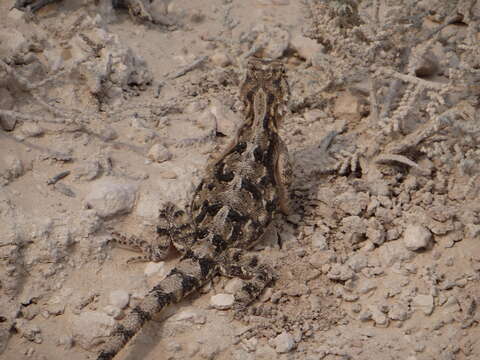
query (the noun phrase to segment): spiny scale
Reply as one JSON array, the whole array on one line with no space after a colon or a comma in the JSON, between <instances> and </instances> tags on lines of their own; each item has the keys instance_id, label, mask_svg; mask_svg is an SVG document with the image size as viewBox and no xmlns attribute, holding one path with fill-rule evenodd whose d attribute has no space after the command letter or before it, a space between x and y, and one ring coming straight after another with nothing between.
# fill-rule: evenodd
<instances>
[{"instance_id":1,"label":"spiny scale","mask_svg":"<svg viewBox=\"0 0 480 360\"><path fill-rule=\"evenodd\" d=\"M190 213L175 209L173 205L168 205L164 214L170 225L168 231L172 244L183 253L179 263L158 285L152 288L140 304L134 308L117 326L103 348L98 360L112 359L141 328L143 324L168 305L178 301L199 288L218 273L245 278L243 288L235 296L237 303L245 305L254 299L273 278L272 271L254 256L245 252L261 238L277 210L288 211L288 197L287 192L290 172L287 149L278 134L278 129L286 111L289 92L283 65L278 62L272 62L254 58L249 60L246 75L240 89L240 97L244 104L245 121L234 140L221 157L211 163L204 178L196 190L190 208ZM157 262L159 253L149 249L150 253L155 253Z\"/></svg>"}]
</instances>

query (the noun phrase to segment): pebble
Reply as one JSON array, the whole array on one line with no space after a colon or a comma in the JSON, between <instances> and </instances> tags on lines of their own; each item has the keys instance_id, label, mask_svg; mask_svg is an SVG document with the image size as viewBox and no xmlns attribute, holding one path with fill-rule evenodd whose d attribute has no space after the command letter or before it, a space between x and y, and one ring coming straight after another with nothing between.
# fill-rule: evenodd
<instances>
[{"instance_id":1,"label":"pebble","mask_svg":"<svg viewBox=\"0 0 480 360\"><path fill-rule=\"evenodd\" d=\"M244 283L241 279L237 278L233 278L229 280L224 287L224 290L229 294L235 294L239 292L244 284Z\"/></svg>"},{"instance_id":2,"label":"pebble","mask_svg":"<svg viewBox=\"0 0 480 360\"><path fill-rule=\"evenodd\" d=\"M120 309L121 309L125 308L128 304L130 299L130 297L129 293L123 290L115 290L110 293L109 300L110 304Z\"/></svg>"},{"instance_id":3,"label":"pebble","mask_svg":"<svg viewBox=\"0 0 480 360\"><path fill-rule=\"evenodd\" d=\"M312 236L312 246L320 250L326 250L328 249L328 245L326 239L326 238L324 235L317 231Z\"/></svg>"},{"instance_id":4,"label":"pebble","mask_svg":"<svg viewBox=\"0 0 480 360\"><path fill-rule=\"evenodd\" d=\"M353 95L349 92L345 92L338 96L335 102L333 110L334 116L338 119L345 119L350 122L359 121L362 117L362 105L359 98ZM354 205L353 203L349 205Z\"/></svg>"},{"instance_id":5,"label":"pebble","mask_svg":"<svg viewBox=\"0 0 480 360\"><path fill-rule=\"evenodd\" d=\"M350 279L353 278L354 274L353 272L348 266L339 264L333 264L330 270L327 275L327 277L331 280L336 280L345 281Z\"/></svg>"},{"instance_id":6,"label":"pebble","mask_svg":"<svg viewBox=\"0 0 480 360\"><path fill-rule=\"evenodd\" d=\"M144 271L145 276L151 276L157 274L162 274L166 272L165 266L165 262L161 261L162 262L150 262L146 264Z\"/></svg>"},{"instance_id":7,"label":"pebble","mask_svg":"<svg viewBox=\"0 0 480 360\"><path fill-rule=\"evenodd\" d=\"M158 162L156 163L161 163L172 159L173 155L172 154L164 145L158 143L154 145L153 145L148 152L147 156L152 160Z\"/></svg>"},{"instance_id":8,"label":"pebble","mask_svg":"<svg viewBox=\"0 0 480 360\"><path fill-rule=\"evenodd\" d=\"M295 343L294 339L292 335L286 332L283 332L280 334L272 340L272 345L274 346L277 353L285 353L289 352L294 348L295 344Z\"/></svg>"},{"instance_id":9,"label":"pebble","mask_svg":"<svg viewBox=\"0 0 480 360\"><path fill-rule=\"evenodd\" d=\"M311 63L313 58L316 54L324 52L324 47L316 41L312 39L307 38L302 35L297 35L292 37L290 41L290 48L296 51L300 57L304 59L309 63Z\"/></svg>"},{"instance_id":10,"label":"pebble","mask_svg":"<svg viewBox=\"0 0 480 360\"><path fill-rule=\"evenodd\" d=\"M99 340L109 335L115 324L115 320L113 318L102 312L96 311L86 311L77 316L73 316L72 334L76 342L81 346L87 350L97 345Z\"/></svg>"},{"instance_id":11,"label":"pebble","mask_svg":"<svg viewBox=\"0 0 480 360\"><path fill-rule=\"evenodd\" d=\"M119 319L123 317L123 314L121 309L115 306L111 305L108 305L104 307L104 312L115 319Z\"/></svg>"},{"instance_id":12,"label":"pebble","mask_svg":"<svg viewBox=\"0 0 480 360\"><path fill-rule=\"evenodd\" d=\"M230 59L225 53L221 52L216 52L216 53L212 55L210 59L211 59L212 63L218 66L222 67L226 67L231 64L231 60Z\"/></svg>"},{"instance_id":13,"label":"pebble","mask_svg":"<svg viewBox=\"0 0 480 360\"><path fill-rule=\"evenodd\" d=\"M212 296L210 300L210 303L212 307L218 310L225 310L231 308L234 303L234 296L231 294L218 294L213 296Z\"/></svg>"},{"instance_id":14,"label":"pebble","mask_svg":"<svg viewBox=\"0 0 480 360\"><path fill-rule=\"evenodd\" d=\"M367 207L369 202L369 198L368 194L361 192L344 192L336 197L335 201L339 203L339 207L346 213L350 215L357 216L361 214Z\"/></svg>"},{"instance_id":15,"label":"pebble","mask_svg":"<svg viewBox=\"0 0 480 360\"><path fill-rule=\"evenodd\" d=\"M76 169L75 179L79 179L89 181L93 180L99 176L101 172L101 166L99 162L95 160L90 161L86 162Z\"/></svg>"},{"instance_id":16,"label":"pebble","mask_svg":"<svg viewBox=\"0 0 480 360\"><path fill-rule=\"evenodd\" d=\"M395 303L390 306L388 314L388 317L393 320L398 320L403 321L407 319L408 317L407 307L403 304L399 303Z\"/></svg>"},{"instance_id":17,"label":"pebble","mask_svg":"<svg viewBox=\"0 0 480 360\"><path fill-rule=\"evenodd\" d=\"M22 134L26 137L36 137L40 136L44 134L44 129L37 124L35 123L27 122L22 126L21 130Z\"/></svg>"},{"instance_id":18,"label":"pebble","mask_svg":"<svg viewBox=\"0 0 480 360\"><path fill-rule=\"evenodd\" d=\"M433 313L434 307L434 300L432 295L420 295L422 294L415 296L413 299L413 305L414 303L416 309L421 310L427 315L431 315Z\"/></svg>"},{"instance_id":19,"label":"pebble","mask_svg":"<svg viewBox=\"0 0 480 360\"><path fill-rule=\"evenodd\" d=\"M10 110L14 107L15 101L13 97L10 93L6 88L0 87L0 108L6 110ZM3 130L8 131L12 131L15 127L16 123L16 119L12 117L8 116L0 116L0 126Z\"/></svg>"},{"instance_id":20,"label":"pebble","mask_svg":"<svg viewBox=\"0 0 480 360\"><path fill-rule=\"evenodd\" d=\"M428 229L423 226L411 224L406 227L404 234L404 243L407 249L414 251L426 248L428 246L431 239L432 235Z\"/></svg>"},{"instance_id":21,"label":"pebble","mask_svg":"<svg viewBox=\"0 0 480 360\"><path fill-rule=\"evenodd\" d=\"M371 318L375 323L378 326L388 326L388 319L386 315L375 306L371 306L370 308L371 314Z\"/></svg>"},{"instance_id":22,"label":"pebble","mask_svg":"<svg viewBox=\"0 0 480 360\"><path fill-rule=\"evenodd\" d=\"M199 310L194 308L192 309L188 309L181 311L178 313L171 317L171 321L188 322L194 323L197 324L205 324L206 320L206 317L198 311Z\"/></svg>"},{"instance_id":23,"label":"pebble","mask_svg":"<svg viewBox=\"0 0 480 360\"><path fill-rule=\"evenodd\" d=\"M438 59L432 51L427 51L419 60L415 65L414 72L417 77L427 77L435 75L439 69Z\"/></svg>"},{"instance_id":24,"label":"pebble","mask_svg":"<svg viewBox=\"0 0 480 360\"><path fill-rule=\"evenodd\" d=\"M217 99L212 99L211 104L209 110L213 115L215 119L216 128L217 132L221 133L227 136L234 136L238 127L242 121L238 115L228 108Z\"/></svg>"},{"instance_id":25,"label":"pebble","mask_svg":"<svg viewBox=\"0 0 480 360\"><path fill-rule=\"evenodd\" d=\"M87 207L95 209L98 215L103 218L111 217L116 215L130 212L133 208L135 201L137 188L132 184L120 183L108 180L105 180L93 183L91 192L86 196L86 201Z\"/></svg>"}]
</instances>

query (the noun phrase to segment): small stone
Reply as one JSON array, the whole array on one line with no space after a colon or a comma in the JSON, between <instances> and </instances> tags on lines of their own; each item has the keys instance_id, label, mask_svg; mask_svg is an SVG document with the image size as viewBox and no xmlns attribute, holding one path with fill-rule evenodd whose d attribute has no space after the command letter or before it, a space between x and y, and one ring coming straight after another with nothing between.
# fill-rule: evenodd
<instances>
[{"instance_id":1,"label":"small stone","mask_svg":"<svg viewBox=\"0 0 480 360\"><path fill-rule=\"evenodd\" d=\"M216 65L221 67L225 67L231 64L231 61L227 54L226 54L222 52L216 52L216 53L212 55L210 59L211 59L212 63Z\"/></svg>"},{"instance_id":2,"label":"small stone","mask_svg":"<svg viewBox=\"0 0 480 360\"><path fill-rule=\"evenodd\" d=\"M313 110L309 110L305 111L304 115L303 115L307 123L311 123L327 118L327 114L322 110L316 109L311 109Z\"/></svg>"},{"instance_id":3,"label":"small stone","mask_svg":"<svg viewBox=\"0 0 480 360\"><path fill-rule=\"evenodd\" d=\"M25 13L24 12L14 8L13 8L9 11L8 16L8 18L15 21L18 21L23 19Z\"/></svg>"},{"instance_id":4,"label":"small stone","mask_svg":"<svg viewBox=\"0 0 480 360\"><path fill-rule=\"evenodd\" d=\"M212 307L218 310L225 310L231 308L234 303L235 300L233 295L231 294L219 294L212 296L210 300L210 303Z\"/></svg>"},{"instance_id":5,"label":"small stone","mask_svg":"<svg viewBox=\"0 0 480 360\"><path fill-rule=\"evenodd\" d=\"M243 340L242 342L245 348L248 352L255 352L258 344L258 339L254 337L251 337L253 338Z\"/></svg>"},{"instance_id":6,"label":"small stone","mask_svg":"<svg viewBox=\"0 0 480 360\"><path fill-rule=\"evenodd\" d=\"M420 225L409 224L405 230L404 235L404 243L407 249L414 251L425 248L429 245L432 235L428 229Z\"/></svg>"},{"instance_id":7,"label":"small stone","mask_svg":"<svg viewBox=\"0 0 480 360\"><path fill-rule=\"evenodd\" d=\"M473 239L474 238L476 238L480 236L480 224L474 224L470 223L465 226L467 236Z\"/></svg>"},{"instance_id":8,"label":"small stone","mask_svg":"<svg viewBox=\"0 0 480 360\"><path fill-rule=\"evenodd\" d=\"M111 305L108 305L104 307L104 312L115 319L119 319L122 318L123 314L121 309L115 306Z\"/></svg>"},{"instance_id":9,"label":"small stone","mask_svg":"<svg viewBox=\"0 0 480 360\"><path fill-rule=\"evenodd\" d=\"M362 105L359 98L353 95L349 92L344 92L343 94L339 95L335 102L333 111L334 115L337 119L345 119L351 122L355 121L359 121L362 117Z\"/></svg>"},{"instance_id":10,"label":"small stone","mask_svg":"<svg viewBox=\"0 0 480 360\"><path fill-rule=\"evenodd\" d=\"M361 284L358 289L358 291L362 294L366 294L371 291L377 289L377 285L373 280L365 279Z\"/></svg>"},{"instance_id":11,"label":"small stone","mask_svg":"<svg viewBox=\"0 0 480 360\"><path fill-rule=\"evenodd\" d=\"M262 50L262 55L271 59L277 59L283 56L283 55L288 48L290 40L290 33L286 30L282 28L278 27L274 27L264 32L260 32L260 34L257 40L260 43L267 44Z\"/></svg>"},{"instance_id":12,"label":"small stone","mask_svg":"<svg viewBox=\"0 0 480 360\"><path fill-rule=\"evenodd\" d=\"M335 201L339 203L339 207L346 213L350 215L357 216L361 214L367 207L369 202L369 198L368 194L361 192L360 193L354 192L344 192L336 197Z\"/></svg>"},{"instance_id":13,"label":"small stone","mask_svg":"<svg viewBox=\"0 0 480 360\"><path fill-rule=\"evenodd\" d=\"M92 348L98 344L99 340L103 339L109 335L115 324L115 320L113 318L102 312L94 311L84 311L79 316L73 316L72 333L76 342L83 348L88 350L88 349Z\"/></svg>"},{"instance_id":14,"label":"small stone","mask_svg":"<svg viewBox=\"0 0 480 360\"><path fill-rule=\"evenodd\" d=\"M136 197L136 186L129 184L115 182L108 180L93 183L93 190L87 195L86 200L87 207L95 209L98 215L103 218L110 217L116 215L130 212L133 208Z\"/></svg>"},{"instance_id":15,"label":"small stone","mask_svg":"<svg viewBox=\"0 0 480 360\"><path fill-rule=\"evenodd\" d=\"M414 73L418 77L427 77L435 75L438 72L439 68L438 60L432 51L427 51L415 65Z\"/></svg>"},{"instance_id":16,"label":"small stone","mask_svg":"<svg viewBox=\"0 0 480 360\"><path fill-rule=\"evenodd\" d=\"M398 320L403 321L407 319L408 317L407 307L404 305L399 303L395 303L389 307L388 317L393 320Z\"/></svg>"},{"instance_id":17,"label":"small stone","mask_svg":"<svg viewBox=\"0 0 480 360\"><path fill-rule=\"evenodd\" d=\"M61 346L66 350L67 350L71 349L74 345L74 340L72 336L68 335L64 335L59 337L56 343L58 345L56 346Z\"/></svg>"},{"instance_id":18,"label":"small stone","mask_svg":"<svg viewBox=\"0 0 480 360\"><path fill-rule=\"evenodd\" d=\"M164 145L160 144L154 144L150 149L147 155L150 159L156 161L156 162L161 163L172 159L172 154Z\"/></svg>"},{"instance_id":19,"label":"small stone","mask_svg":"<svg viewBox=\"0 0 480 360\"><path fill-rule=\"evenodd\" d=\"M147 276L150 276L158 274L165 274L166 276L165 262L161 261L162 262L151 262L147 263L144 270L144 274Z\"/></svg>"},{"instance_id":20,"label":"small stone","mask_svg":"<svg viewBox=\"0 0 480 360\"><path fill-rule=\"evenodd\" d=\"M371 319L372 319L372 313L369 311L366 311L362 312L359 316L359 320L363 322L367 321Z\"/></svg>"},{"instance_id":21,"label":"small stone","mask_svg":"<svg viewBox=\"0 0 480 360\"><path fill-rule=\"evenodd\" d=\"M238 127L242 122L242 121L238 115L228 108L217 99L213 99L210 106L209 110L213 115L215 119L216 128L217 132L221 133L227 136L234 136Z\"/></svg>"},{"instance_id":22,"label":"small stone","mask_svg":"<svg viewBox=\"0 0 480 360\"><path fill-rule=\"evenodd\" d=\"M191 309L187 309L179 312L174 315L170 318L171 321L182 322L189 322L197 324L204 324L206 321L206 317L198 311L198 309L193 308Z\"/></svg>"},{"instance_id":23,"label":"small stone","mask_svg":"<svg viewBox=\"0 0 480 360\"><path fill-rule=\"evenodd\" d=\"M125 308L128 304L130 299L130 297L129 293L123 290L115 290L110 293L109 300L110 304L120 309L121 309Z\"/></svg>"},{"instance_id":24,"label":"small stone","mask_svg":"<svg viewBox=\"0 0 480 360\"><path fill-rule=\"evenodd\" d=\"M18 158L14 156L7 154L0 158L0 176L9 181L17 178L21 176L24 172L24 167L22 161Z\"/></svg>"},{"instance_id":25,"label":"small stone","mask_svg":"<svg viewBox=\"0 0 480 360\"><path fill-rule=\"evenodd\" d=\"M388 317L375 306L371 306L370 309L372 317L372 319L375 323L375 325L380 326L388 326Z\"/></svg>"},{"instance_id":26,"label":"small stone","mask_svg":"<svg viewBox=\"0 0 480 360\"><path fill-rule=\"evenodd\" d=\"M14 108L15 101L13 97L7 89L3 87L0 87L0 109L6 110L10 110ZM3 130L8 131L12 131L15 127L16 123L16 119L10 116L6 115L0 115L0 126Z\"/></svg>"},{"instance_id":27,"label":"small stone","mask_svg":"<svg viewBox=\"0 0 480 360\"><path fill-rule=\"evenodd\" d=\"M328 249L328 245L326 239L324 235L317 231L317 232L314 233L312 237L312 246L320 250L326 250Z\"/></svg>"},{"instance_id":28,"label":"small stone","mask_svg":"<svg viewBox=\"0 0 480 360\"><path fill-rule=\"evenodd\" d=\"M229 280L224 287L224 290L229 294L234 294L238 293L241 289L243 287L244 283L241 279L237 278L233 278Z\"/></svg>"},{"instance_id":29,"label":"small stone","mask_svg":"<svg viewBox=\"0 0 480 360\"><path fill-rule=\"evenodd\" d=\"M44 132L43 128L38 125L38 124L30 122L24 123L21 129L22 134L26 137L36 137L40 136L44 134Z\"/></svg>"},{"instance_id":30,"label":"small stone","mask_svg":"<svg viewBox=\"0 0 480 360\"><path fill-rule=\"evenodd\" d=\"M336 280L345 281L350 279L353 278L354 274L353 272L348 266L339 264L333 264L330 270L327 275L327 277L331 280Z\"/></svg>"},{"instance_id":31,"label":"small stone","mask_svg":"<svg viewBox=\"0 0 480 360\"><path fill-rule=\"evenodd\" d=\"M294 348L295 344L295 342L292 335L286 332L282 332L282 333L272 340L272 345L274 346L277 353L285 353L289 352Z\"/></svg>"},{"instance_id":32,"label":"small stone","mask_svg":"<svg viewBox=\"0 0 480 360\"><path fill-rule=\"evenodd\" d=\"M324 47L316 41L305 37L302 35L298 35L291 38L290 44L290 48L296 51L300 57L304 59L311 64L313 58L316 54L324 52Z\"/></svg>"},{"instance_id":33,"label":"small stone","mask_svg":"<svg viewBox=\"0 0 480 360\"><path fill-rule=\"evenodd\" d=\"M418 295L413 298L413 305L414 303L416 309L422 310L426 315L430 315L433 313L434 307L433 296L431 295Z\"/></svg>"}]
</instances>

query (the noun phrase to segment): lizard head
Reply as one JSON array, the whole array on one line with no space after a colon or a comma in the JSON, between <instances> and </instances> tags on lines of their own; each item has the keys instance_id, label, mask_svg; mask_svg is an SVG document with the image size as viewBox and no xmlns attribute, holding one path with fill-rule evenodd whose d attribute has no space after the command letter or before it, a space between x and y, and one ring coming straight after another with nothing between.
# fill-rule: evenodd
<instances>
[{"instance_id":1,"label":"lizard head","mask_svg":"<svg viewBox=\"0 0 480 360\"><path fill-rule=\"evenodd\" d=\"M258 127L262 126L264 129L277 132L281 121L287 110L287 104L289 96L289 88L286 79L285 67L280 61L272 61L256 58L250 58L247 64L246 74L240 88L240 97L244 103L247 122L251 122L251 126Z\"/></svg>"}]
</instances>

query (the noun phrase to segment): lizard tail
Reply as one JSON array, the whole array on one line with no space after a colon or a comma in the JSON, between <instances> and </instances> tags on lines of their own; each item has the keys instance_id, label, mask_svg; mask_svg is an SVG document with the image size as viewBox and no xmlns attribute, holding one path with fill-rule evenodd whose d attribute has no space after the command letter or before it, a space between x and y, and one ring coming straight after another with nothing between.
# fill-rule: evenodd
<instances>
[{"instance_id":1,"label":"lizard tail","mask_svg":"<svg viewBox=\"0 0 480 360\"><path fill-rule=\"evenodd\" d=\"M111 360L142 327L149 320L167 306L175 302L179 301L184 297L202 286L214 275L217 269L217 264L211 257L203 255L196 255L193 251L188 251L182 258L175 268L157 285L153 287L139 305L135 306L127 316L115 326L111 336L104 345L102 350L97 359L98 360Z\"/></svg>"}]
</instances>

